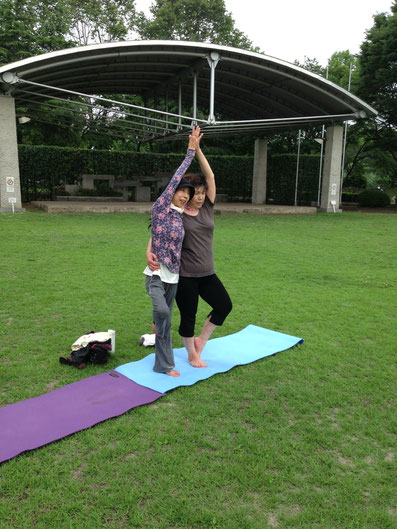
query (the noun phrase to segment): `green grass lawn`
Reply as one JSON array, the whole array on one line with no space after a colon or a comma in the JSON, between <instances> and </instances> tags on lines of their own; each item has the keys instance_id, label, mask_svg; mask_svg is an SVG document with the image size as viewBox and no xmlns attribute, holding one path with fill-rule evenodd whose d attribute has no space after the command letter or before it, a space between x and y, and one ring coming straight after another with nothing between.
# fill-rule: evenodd
<instances>
[{"instance_id":1,"label":"green grass lawn","mask_svg":"<svg viewBox=\"0 0 397 529\"><path fill-rule=\"evenodd\" d=\"M214 337L230 334L252 324L305 338L305 344L191 386L174 390L161 399L32 452L24 453L0 466L0 529L100 529L104 528L181 529L294 529L389 529L397 527L396 411L397 289L397 215L346 213L340 215L284 216L229 215L216 217L215 255L217 272L231 295L234 307L224 326L217 329ZM36 396L151 353L136 344L141 334L150 332L151 304L144 287L145 248L149 234L147 216L128 214L48 215L39 211L22 214L0 214L1 265L0 282L0 402L2 406ZM82 371L59 364L58 357L68 354L72 343L85 331L116 329L116 354L105 367L91 366ZM173 325L174 346L182 346L177 332L178 312L175 307ZM203 322L208 307L200 304L199 319Z\"/></svg>"}]
</instances>

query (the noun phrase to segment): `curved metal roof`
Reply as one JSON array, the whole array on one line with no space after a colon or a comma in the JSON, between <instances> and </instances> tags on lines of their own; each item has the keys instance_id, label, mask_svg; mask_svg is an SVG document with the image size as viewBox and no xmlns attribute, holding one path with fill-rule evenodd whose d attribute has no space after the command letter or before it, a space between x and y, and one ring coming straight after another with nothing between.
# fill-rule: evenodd
<instances>
[{"instance_id":1,"label":"curved metal roof","mask_svg":"<svg viewBox=\"0 0 397 529\"><path fill-rule=\"evenodd\" d=\"M81 96L91 96L86 105L91 106L93 96L98 106L104 101L124 109L119 118L134 125L131 130L148 138L167 137L184 134L195 119L206 129L206 135L234 134L244 132L266 133L376 116L376 111L354 95L321 77L295 65L269 56L225 46L181 41L129 41L100 44L66 49L33 57L0 67L1 90L12 95L18 104L28 108L41 103L50 107L52 99L59 101L83 100ZM141 106L127 104L116 97L123 94L141 96L143 102ZM183 108L189 108L190 116L183 113ZM171 114L171 101L174 105Z\"/></svg>"}]
</instances>

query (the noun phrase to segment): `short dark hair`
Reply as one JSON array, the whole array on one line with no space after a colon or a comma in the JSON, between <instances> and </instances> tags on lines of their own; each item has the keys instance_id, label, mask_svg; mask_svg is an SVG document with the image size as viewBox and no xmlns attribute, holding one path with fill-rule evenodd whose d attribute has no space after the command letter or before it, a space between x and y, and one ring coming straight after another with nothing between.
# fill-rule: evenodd
<instances>
[{"instance_id":1,"label":"short dark hair","mask_svg":"<svg viewBox=\"0 0 397 529\"><path fill-rule=\"evenodd\" d=\"M207 184L204 176L200 173L191 173L189 174L185 174L185 178L192 184L194 188L203 187L207 190Z\"/></svg>"}]
</instances>

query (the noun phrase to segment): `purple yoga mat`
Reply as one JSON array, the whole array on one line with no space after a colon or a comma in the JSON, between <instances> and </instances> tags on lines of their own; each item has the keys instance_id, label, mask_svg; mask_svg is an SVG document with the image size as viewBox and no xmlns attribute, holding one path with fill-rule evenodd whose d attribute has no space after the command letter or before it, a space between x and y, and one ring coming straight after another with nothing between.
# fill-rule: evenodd
<instances>
[{"instance_id":1,"label":"purple yoga mat","mask_svg":"<svg viewBox=\"0 0 397 529\"><path fill-rule=\"evenodd\" d=\"M25 451L34 449L96 424L107 419L118 416L135 407L153 402L165 394L139 385L117 372L112 371L84 379L43 395L6 406L0 409L0 462L10 459Z\"/></svg>"}]
</instances>

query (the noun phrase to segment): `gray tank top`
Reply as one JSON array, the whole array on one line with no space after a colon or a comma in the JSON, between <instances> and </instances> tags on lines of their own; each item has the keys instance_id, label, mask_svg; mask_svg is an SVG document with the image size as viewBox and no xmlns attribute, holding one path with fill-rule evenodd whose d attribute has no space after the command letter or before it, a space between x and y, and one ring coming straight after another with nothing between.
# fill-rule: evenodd
<instances>
[{"instance_id":1,"label":"gray tank top","mask_svg":"<svg viewBox=\"0 0 397 529\"><path fill-rule=\"evenodd\" d=\"M204 277L215 273L214 265L213 252L214 214L213 208L214 206L207 197L197 216L191 216L185 213L182 215L185 232L185 236L182 247L180 272L180 276L189 277Z\"/></svg>"}]
</instances>

